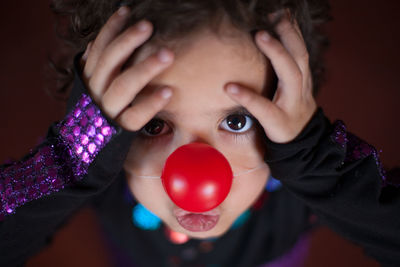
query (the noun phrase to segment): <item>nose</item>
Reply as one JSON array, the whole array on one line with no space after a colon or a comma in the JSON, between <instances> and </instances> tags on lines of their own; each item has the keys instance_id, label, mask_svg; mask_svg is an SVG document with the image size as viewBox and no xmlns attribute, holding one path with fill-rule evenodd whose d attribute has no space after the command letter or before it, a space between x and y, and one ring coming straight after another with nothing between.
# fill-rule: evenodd
<instances>
[{"instance_id":1,"label":"nose","mask_svg":"<svg viewBox=\"0 0 400 267\"><path fill-rule=\"evenodd\" d=\"M181 146L174 151L167 159L164 166L161 177L164 188L171 200L179 207L187 211L199 213L209 211L220 205L226 198L231 188L233 176L232 170L228 161L220 152L208 144L196 142Z\"/></svg>"}]
</instances>

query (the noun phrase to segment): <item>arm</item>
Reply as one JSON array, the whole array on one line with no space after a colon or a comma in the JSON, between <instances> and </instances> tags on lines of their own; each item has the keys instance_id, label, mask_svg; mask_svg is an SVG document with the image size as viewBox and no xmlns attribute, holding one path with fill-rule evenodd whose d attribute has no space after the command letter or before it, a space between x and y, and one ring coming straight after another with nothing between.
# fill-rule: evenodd
<instances>
[{"instance_id":1,"label":"arm","mask_svg":"<svg viewBox=\"0 0 400 267\"><path fill-rule=\"evenodd\" d=\"M75 58L75 80L69 103L68 113L64 120L51 126L45 141L22 160L0 168L0 215L2 220L0 224L0 266L18 266L48 243L50 237L72 214L93 196L105 189L121 171L123 159L129 148L130 141L135 133L125 131L106 118L90 98L77 72L77 67L80 54Z\"/></svg>"},{"instance_id":2,"label":"arm","mask_svg":"<svg viewBox=\"0 0 400 267\"><path fill-rule=\"evenodd\" d=\"M325 117L320 108L307 126L297 138L288 144L278 144L267 140L267 148L266 161L269 165L273 176L280 179L283 184L297 197L306 203L318 216L320 220L342 236L364 247L366 253L386 266L399 265L400 261L399 246L400 248L400 217L397 213L400 209L400 189L387 176L382 166L375 148L346 131L346 126L338 120L333 126Z\"/></svg>"}]
</instances>

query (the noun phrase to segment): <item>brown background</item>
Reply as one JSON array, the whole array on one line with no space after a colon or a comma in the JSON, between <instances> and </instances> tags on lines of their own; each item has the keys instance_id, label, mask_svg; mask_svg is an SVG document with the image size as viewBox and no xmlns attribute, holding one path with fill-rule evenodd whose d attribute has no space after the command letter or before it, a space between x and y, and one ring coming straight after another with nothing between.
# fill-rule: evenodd
<instances>
[{"instance_id":1,"label":"brown background","mask_svg":"<svg viewBox=\"0 0 400 267\"><path fill-rule=\"evenodd\" d=\"M398 77L400 56L397 50L400 46L399 31L399 20L400 2L392 0L370 2L359 0L336 0L332 2L334 20L326 27L332 42L331 50L326 55L328 71L327 82L317 99L329 117L333 120L339 118L345 121L350 130L369 142L382 151L381 158L386 167L400 165L398 137L400 133L399 119L400 111L400 94ZM1 59L0 83L2 87L0 94L1 129L0 134L0 162L9 158L20 158L39 142L40 136L44 136L50 123L63 117L63 105L53 100L44 93L46 83L44 66L48 52L57 49L53 29L53 17L48 7L49 1L20 1L3 1L0 13ZM84 209L72 218L69 224L56 235L53 244L31 260L27 266L109 266L106 251L97 233L98 227L91 210ZM313 235L311 252L306 266L378 266L378 264L363 255L362 249L348 242L326 228L322 228Z\"/></svg>"}]
</instances>

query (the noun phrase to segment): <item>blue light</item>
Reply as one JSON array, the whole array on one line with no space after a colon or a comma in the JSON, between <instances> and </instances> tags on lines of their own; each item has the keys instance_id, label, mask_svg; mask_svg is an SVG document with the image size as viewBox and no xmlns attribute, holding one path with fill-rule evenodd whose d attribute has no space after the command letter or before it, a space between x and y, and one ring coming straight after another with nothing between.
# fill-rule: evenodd
<instances>
[{"instance_id":1,"label":"blue light","mask_svg":"<svg viewBox=\"0 0 400 267\"><path fill-rule=\"evenodd\" d=\"M161 222L160 218L146 208L141 204L139 202L133 209L132 213L132 217L134 225L144 230L155 230L159 228L161 224Z\"/></svg>"},{"instance_id":2,"label":"blue light","mask_svg":"<svg viewBox=\"0 0 400 267\"><path fill-rule=\"evenodd\" d=\"M282 186L281 182L280 181L276 179L271 176L270 176L266 186L266 190L269 192L273 192L279 190Z\"/></svg>"}]
</instances>

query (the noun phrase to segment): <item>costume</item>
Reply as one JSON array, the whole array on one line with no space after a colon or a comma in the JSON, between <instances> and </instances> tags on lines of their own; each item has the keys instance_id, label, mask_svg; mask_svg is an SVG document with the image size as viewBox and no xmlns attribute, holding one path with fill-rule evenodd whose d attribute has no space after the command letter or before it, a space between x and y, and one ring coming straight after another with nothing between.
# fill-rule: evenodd
<instances>
[{"instance_id":1,"label":"costume","mask_svg":"<svg viewBox=\"0 0 400 267\"><path fill-rule=\"evenodd\" d=\"M364 247L366 253L386 266L400 266L400 196L399 189L382 168L375 149L347 132L343 122L329 123L320 108L297 138L288 144L276 144L265 138L267 149L265 160L270 167L272 175L281 181L284 186L281 190L270 193L265 197L263 204L256 208L247 222L216 240L191 240L181 245L172 244L165 238L164 227L154 231L145 231L132 225L131 214L134 201L127 191L122 166L131 141L137 134L125 131L103 115L88 95L80 78L78 64L81 53L74 58L76 75L73 90L70 96L66 118L50 127L46 141L19 162L2 166L0 173L0 215L2 220L0 224L0 266L19 266L49 242L53 233L77 210L84 205L91 204L96 211L112 246L127 260L137 266L226 266L286 266L284 265L267 265L283 255L294 257L292 263L301 261L301 252L307 243L307 234L316 224L309 221L313 214L322 222L346 238ZM290 251L294 245L296 250Z\"/></svg>"}]
</instances>

